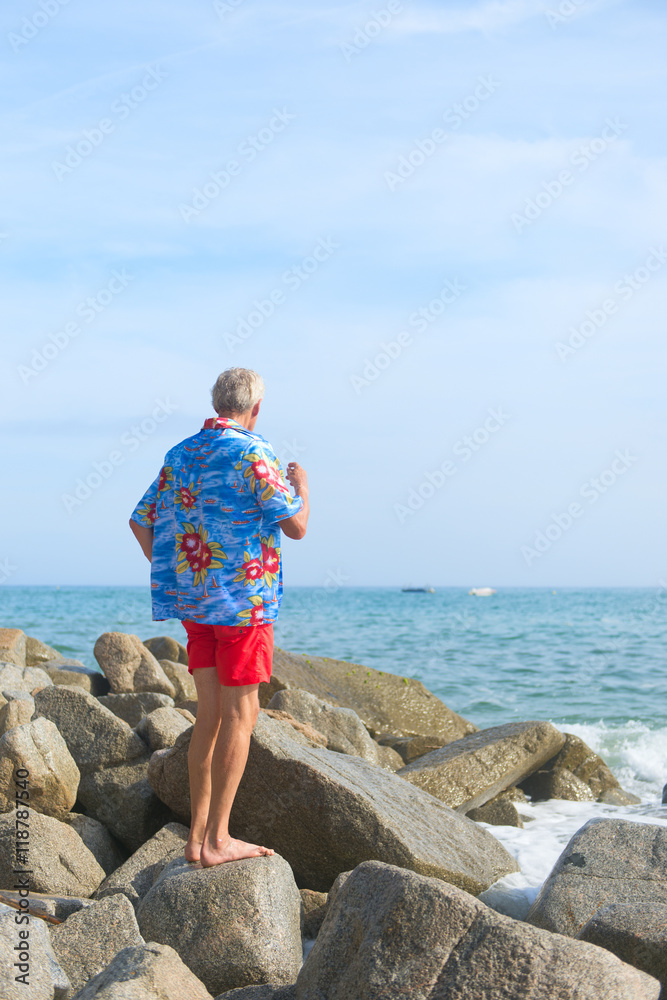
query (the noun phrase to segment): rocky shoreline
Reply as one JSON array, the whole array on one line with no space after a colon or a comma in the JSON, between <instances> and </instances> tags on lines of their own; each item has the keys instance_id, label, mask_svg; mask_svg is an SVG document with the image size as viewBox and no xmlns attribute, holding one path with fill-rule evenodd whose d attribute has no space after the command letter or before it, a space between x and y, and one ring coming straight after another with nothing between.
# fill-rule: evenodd
<instances>
[{"instance_id":1,"label":"rocky shoreline","mask_svg":"<svg viewBox=\"0 0 667 1000\"><path fill-rule=\"evenodd\" d=\"M540 720L480 729L451 710L415 680L341 661L275 650L271 683L260 686L262 708L232 815L232 835L273 847L277 854L202 870L182 856L189 822L187 751L198 702L184 647L175 640L105 632L93 648L102 673L92 672L16 628L0 628L0 987L4 1000L180 1000L184 996L243 1000L546 999L655 1000L667 992L667 828L610 818L589 821L571 838L524 921L500 914L476 897L519 867L492 833L493 825L522 826L521 803L555 798L623 805L639 801L621 788L604 761L580 739Z\"/></svg>"}]
</instances>

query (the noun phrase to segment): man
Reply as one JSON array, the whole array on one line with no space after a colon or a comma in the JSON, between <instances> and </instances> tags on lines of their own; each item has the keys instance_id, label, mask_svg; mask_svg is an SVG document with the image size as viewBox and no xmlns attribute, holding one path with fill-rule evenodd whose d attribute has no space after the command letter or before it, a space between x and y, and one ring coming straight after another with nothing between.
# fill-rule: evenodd
<instances>
[{"instance_id":1,"label":"man","mask_svg":"<svg viewBox=\"0 0 667 1000\"><path fill-rule=\"evenodd\" d=\"M294 461L287 466L287 475L296 495L291 496L276 456L264 438L254 432L264 391L263 381L255 371L233 367L220 374L211 392L217 417L206 420L202 430L171 448L159 473L131 515L130 526L151 566L153 620L181 619L186 630L189 666L197 688L198 706L188 757L192 814L190 834L185 850L186 859L206 867L232 860L274 854L269 848L230 838L228 826L232 804L246 764L251 734L259 713L258 686L271 678L274 627L282 597L281 532L295 540L305 536L309 513L307 473Z\"/></svg>"}]
</instances>

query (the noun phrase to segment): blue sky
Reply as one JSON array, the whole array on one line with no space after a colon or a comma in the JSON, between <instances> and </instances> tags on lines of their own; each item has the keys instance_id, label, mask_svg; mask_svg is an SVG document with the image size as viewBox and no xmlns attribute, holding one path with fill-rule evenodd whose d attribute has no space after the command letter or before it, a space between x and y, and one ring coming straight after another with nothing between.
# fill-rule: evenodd
<instances>
[{"instance_id":1,"label":"blue sky","mask_svg":"<svg viewBox=\"0 0 667 1000\"><path fill-rule=\"evenodd\" d=\"M259 369L268 387L258 428L286 462L296 457L309 472L313 512L306 540L285 543L286 583L322 585L333 578L351 585L657 585L667 574L664 552L664 313L667 266L664 106L666 13L659 3L610 0L515 0L428 4L410 0L349 4L226 2L117 4L25 0L2 9L3 163L3 441L5 460L0 578L6 584L143 583L148 571L126 521L171 444L195 431L210 412L209 389L220 370L235 364Z\"/></svg>"}]
</instances>

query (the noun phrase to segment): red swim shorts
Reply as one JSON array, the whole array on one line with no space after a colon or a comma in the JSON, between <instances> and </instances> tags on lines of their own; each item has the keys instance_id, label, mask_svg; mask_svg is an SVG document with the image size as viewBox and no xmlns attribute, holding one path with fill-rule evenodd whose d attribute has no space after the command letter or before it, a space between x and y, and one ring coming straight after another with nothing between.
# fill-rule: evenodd
<instances>
[{"instance_id":1,"label":"red swim shorts","mask_svg":"<svg viewBox=\"0 0 667 1000\"><path fill-rule=\"evenodd\" d=\"M197 668L216 667L220 683L225 686L240 686L268 682L272 671L273 637L273 623L254 626L224 626L199 623L184 619L183 625L187 633L188 669L191 674Z\"/></svg>"}]
</instances>

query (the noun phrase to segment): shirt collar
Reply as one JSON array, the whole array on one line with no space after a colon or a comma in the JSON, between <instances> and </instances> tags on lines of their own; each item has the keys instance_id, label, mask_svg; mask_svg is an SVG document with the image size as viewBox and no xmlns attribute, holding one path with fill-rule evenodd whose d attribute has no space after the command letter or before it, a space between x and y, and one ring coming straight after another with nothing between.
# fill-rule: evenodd
<instances>
[{"instance_id":1,"label":"shirt collar","mask_svg":"<svg viewBox=\"0 0 667 1000\"><path fill-rule=\"evenodd\" d=\"M219 416L215 418L207 418L204 422L202 430L218 430L233 429L239 432L253 437L262 440L261 436L255 432L250 430L232 418Z\"/></svg>"}]
</instances>

